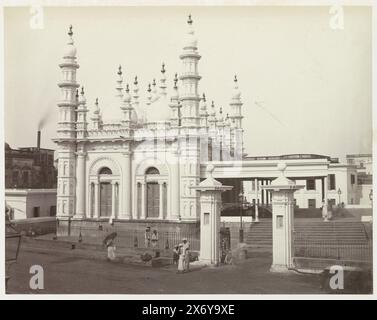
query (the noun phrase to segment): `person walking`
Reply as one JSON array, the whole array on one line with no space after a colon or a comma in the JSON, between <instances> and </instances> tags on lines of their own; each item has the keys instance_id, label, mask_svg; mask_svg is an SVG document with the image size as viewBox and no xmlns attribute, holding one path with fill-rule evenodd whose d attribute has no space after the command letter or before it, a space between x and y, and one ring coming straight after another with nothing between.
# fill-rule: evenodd
<instances>
[{"instance_id":1,"label":"person walking","mask_svg":"<svg viewBox=\"0 0 377 320\"><path fill-rule=\"evenodd\" d=\"M188 272L189 271L190 255L190 244L187 239L188 238L183 238L183 243L184 261L184 272Z\"/></svg>"},{"instance_id":2,"label":"person walking","mask_svg":"<svg viewBox=\"0 0 377 320\"><path fill-rule=\"evenodd\" d=\"M151 238L150 231L150 227L147 227L145 231L145 247L148 248L150 247Z\"/></svg>"},{"instance_id":3,"label":"person walking","mask_svg":"<svg viewBox=\"0 0 377 320\"><path fill-rule=\"evenodd\" d=\"M184 271L184 262L185 258L183 249L183 245L181 242L178 247L178 255L179 253L178 266L177 273L183 273Z\"/></svg>"},{"instance_id":4,"label":"person walking","mask_svg":"<svg viewBox=\"0 0 377 320\"><path fill-rule=\"evenodd\" d=\"M151 238L152 247L155 248L157 247L158 241L158 235L157 230L153 230L153 232Z\"/></svg>"},{"instance_id":5,"label":"person walking","mask_svg":"<svg viewBox=\"0 0 377 320\"><path fill-rule=\"evenodd\" d=\"M174 247L173 252L173 263L174 265L178 264L179 258L179 247L178 245Z\"/></svg>"},{"instance_id":6,"label":"person walking","mask_svg":"<svg viewBox=\"0 0 377 320\"><path fill-rule=\"evenodd\" d=\"M115 261L116 259L115 249L116 250L114 239L109 239L106 244L107 248L107 260L110 261Z\"/></svg>"}]
</instances>

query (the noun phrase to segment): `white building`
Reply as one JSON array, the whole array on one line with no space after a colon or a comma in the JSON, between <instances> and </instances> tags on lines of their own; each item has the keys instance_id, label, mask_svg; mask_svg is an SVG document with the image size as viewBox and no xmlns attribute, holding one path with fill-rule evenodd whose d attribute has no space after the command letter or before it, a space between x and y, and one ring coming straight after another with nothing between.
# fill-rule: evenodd
<instances>
[{"instance_id":1,"label":"white building","mask_svg":"<svg viewBox=\"0 0 377 320\"><path fill-rule=\"evenodd\" d=\"M140 100L137 76L132 85L124 84L121 68L119 68L116 92L123 115L117 123L104 123L98 98L92 108L91 122L89 123L88 109L83 89L78 93L77 71L79 67L72 35L72 26L68 34L69 38L60 67L62 71L62 79L58 85L61 89L61 96L58 104L59 118L56 142L58 146L58 177L57 216L64 226L64 220L116 221L157 221L187 223L197 223L199 219L199 210L198 193L189 187L199 183L201 176L200 163L210 160L230 159L242 159L243 153L242 104L236 76L234 80L234 92L230 96L230 105L232 113L225 118L221 108L217 111L213 103L208 108L204 93L200 94L199 82L201 78L198 67L200 58L192 20L189 16L187 34L184 46L179 57L182 63L182 72L171 81L175 94L167 98L166 88L168 84L163 64L158 89L156 84L149 85L146 102ZM159 109L159 113L149 113L153 109Z\"/></svg>"},{"instance_id":2,"label":"white building","mask_svg":"<svg viewBox=\"0 0 377 320\"><path fill-rule=\"evenodd\" d=\"M215 165L214 178L226 180L236 186L226 197L236 198L241 188L241 180L248 180L257 184L268 184L277 177L276 165L280 157L271 157L264 159L245 157L243 146L242 110L241 93L235 76L233 93L229 93L231 114L224 117L221 107L217 110L213 102L209 106L199 84L201 78L198 67L200 56L191 17L189 17L185 44L179 56L183 71L169 82L165 75L165 65L162 66L158 88L155 82L148 86L146 101L141 100L137 76L131 86L124 81L120 66L115 90L123 117L116 122L106 124L102 119L101 107L98 99L88 110L83 88L79 91L77 52L72 36L72 27L68 33L69 38L61 63L62 79L59 83L61 95L58 105L59 118L56 141L58 149L58 172L57 215L61 230L69 225L70 231L85 225L87 229L96 228L104 221L120 224L128 230L140 229L151 224L158 225L161 230L197 229L199 225L199 193L191 188L206 177L206 168L209 162ZM286 172L288 177L300 183L306 183L307 187L297 198L297 205L319 207L323 199L337 200L337 189L342 189L340 202L357 202L353 185L355 171L352 166L342 166L323 156L307 157L293 157L284 158L288 166ZM266 190L253 196L251 188L247 193L253 198L268 204L270 197ZM173 86L174 94L168 98L166 90L168 84ZM149 110L159 110L158 114ZM314 182L315 190L310 189Z\"/></svg>"},{"instance_id":3,"label":"white building","mask_svg":"<svg viewBox=\"0 0 377 320\"><path fill-rule=\"evenodd\" d=\"M56 197L57 193L56 189L5 189L5 200L8 206L12 208L12 215L11 219L14 220L43 217L51 217L56 215Z\"/></svg>"}]
</instances>

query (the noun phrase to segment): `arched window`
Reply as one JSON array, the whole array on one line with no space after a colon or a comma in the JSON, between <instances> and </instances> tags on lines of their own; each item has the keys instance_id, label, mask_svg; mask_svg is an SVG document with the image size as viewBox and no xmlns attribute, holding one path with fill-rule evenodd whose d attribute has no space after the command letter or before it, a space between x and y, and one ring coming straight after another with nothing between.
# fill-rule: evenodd
<instances>
[{"instance_id":1,"label":"arched window","mask_svg":"<svg viewBox=\"0 0 377 320\"><path fill-rule=\"evenodd\" d=\"M160 173L158 169L154 167L151 167L147 169L146 172L147 175L159 175Z\"/></svg>"},{"instance_id":2,"label":"arched window","mask_svg":"<svg viewBox=\"0 0 377 320\"><path fill-rule=\"evenodd\" d=\"M110 169L107 167L103 167L99 172L100 175L111 175L112 173L111 169Z\"/></svg>"}]
</instances>

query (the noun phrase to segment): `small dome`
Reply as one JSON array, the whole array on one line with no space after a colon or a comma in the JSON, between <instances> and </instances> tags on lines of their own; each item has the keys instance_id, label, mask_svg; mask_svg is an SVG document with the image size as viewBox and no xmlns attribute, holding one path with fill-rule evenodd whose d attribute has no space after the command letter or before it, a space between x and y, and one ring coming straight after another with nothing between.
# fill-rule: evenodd
<instances>
[{"instance_id":1,"label":"small dome","mask_svg":"<svg viewBox=\"0 0 377 320\"><path fill-rule=\"evenodd\" d=\"M131 120L132 122L137 123L138 121L138 117L137 113L135 109L133 109L131 113Z\"/></svg>"},{"instance_id":2,"label":"small dome","mask_svg":"<svg viewBox=\"0 0 377 320\"><path fill-rule=\"evenodd\" d=\"M170 112L169 103L166 95L160 95L156 101L155 101L150 105L146 107L147 117L147 122L155 122L170 121Z\"/></svg>"},{"instance_id":3,"label":"small dome","mask_svg":"<svg viewBox=\"0 0 377 320\"><path fill-rule=\"evenodd\" d=\"M184 48L188 47L193 48L197 48L198 42L198 41L195 35L194 30L191 29L187 34L184 43Z\"/></svg>"},{"instance_id":4,"label":"small dome","mask_svg":"<svg viewBox=\"0 0 377 320\"><path fill-rule=\"evenodd\" d=\"M67 57L74 58L76 57L77 50L75 46L73 44L73 40L70 44L69 42L64 49L64 53L63 57Z\"/></svg>"},{"instance_id":5,"label":"small dome","mask_svg":"<svg viewBox=\"0 0 377 320\"><path fill-rule=\"evenodd\" d=\"M64 54L63 57L75 58L76 57L76 53L77 51L75 45L74 47L74 42L72 36L73 35L72 28L72 24L69 28L68 37L69 35L69 40L64 50Z\"/></svg>"},{"instance_id":6,"label":"small dome","mask_svg":"<svg viewBox=\"0 0 377 320\"><path fill-rule=\"evenodd\" d=\"M197 45L198 41L195 35L195 33L192 25L193 23L192 18L191 20L191 15L189 15L189 18L187 22L188 24L188 32L185 39L184 44L184 48L188 47L193 48L197 48Z\"/></svg>"}]
</instances>

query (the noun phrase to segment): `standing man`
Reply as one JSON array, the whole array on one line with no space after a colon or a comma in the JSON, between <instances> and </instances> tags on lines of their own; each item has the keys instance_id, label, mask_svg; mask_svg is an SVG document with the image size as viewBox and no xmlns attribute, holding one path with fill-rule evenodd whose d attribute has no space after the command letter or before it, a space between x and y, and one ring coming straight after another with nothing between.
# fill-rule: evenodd
<instances>
[{"instance_id":1,"label":"standing man","mask_svg":"<svg viewBox=\"0 0 377 320\"><path fill-rule=\"evenodd\" d=\"M150 242L151 240L150 229L151 231L150 227L147 227L145 231L145 247L148 248L150 247Z\"/></svg>"},{"instance_id":2,"label":"standing man","mask_svg":"<svg viewBox=\"0 0 377 320\"><path fill-rule=\"evenodd\" d=\"M190 255L190 245L187 239L188 238L183 238L183 243L184 261L184 272L188 272L189 271Z\"/></svg>"}]
</instances>

